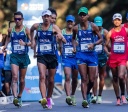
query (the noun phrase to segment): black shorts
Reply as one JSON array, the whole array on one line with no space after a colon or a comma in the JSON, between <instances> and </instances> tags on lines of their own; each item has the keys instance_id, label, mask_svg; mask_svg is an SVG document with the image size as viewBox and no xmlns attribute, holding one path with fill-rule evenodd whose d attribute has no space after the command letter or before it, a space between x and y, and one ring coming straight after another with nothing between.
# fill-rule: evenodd
<instances>
[{"instance_id":1,"label":"black shorts","mask_svg":"<svg viewBox=\"0 0 128 112\"><path fill-rule=\"evenodd\" d=\"M55 69L58 65L58 63L56 55L44 54L46 55L38 55L37 58L37 62L41 63L45 65L47 69Z\"/></svg>"},{"instance_id":2,"label":"black shorts","mask_svg":"<svg viewBox=\"0 0 128 112\"><path fill-rule=\"evenodd\" d=\"M5 83L11 83L12 79L12 75L11 70L3 70L4 80Z\"/></svg>"}]
</instances>

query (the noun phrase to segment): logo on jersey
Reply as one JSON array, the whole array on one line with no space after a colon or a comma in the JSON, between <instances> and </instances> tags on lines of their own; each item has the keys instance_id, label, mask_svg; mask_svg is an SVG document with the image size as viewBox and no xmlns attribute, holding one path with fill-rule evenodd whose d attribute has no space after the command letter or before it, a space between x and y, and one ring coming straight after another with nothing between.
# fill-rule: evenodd
<instances>
[{"instance_id":1,"label":"logo on jersey","mask_svg":"<svg viewBox=\"0 0 128 112\"><path fill-rule=\"evenodd\" d=\"M114 37L115 42L124 42L124 36L118 35Z\"/></svg>"}]
</instances>

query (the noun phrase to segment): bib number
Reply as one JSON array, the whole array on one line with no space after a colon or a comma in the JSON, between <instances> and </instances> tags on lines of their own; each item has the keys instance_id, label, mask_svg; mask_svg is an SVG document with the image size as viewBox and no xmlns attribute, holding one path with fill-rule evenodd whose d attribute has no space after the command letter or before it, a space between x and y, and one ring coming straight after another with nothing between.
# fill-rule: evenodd
<instances>
[{"instance_id":1,"label":"bib number","mask_svg":"<svg viewBox=\"0 0 128 112\"><path fill-rule=\"evenodd\" d=\"M25 50L25 46L18 45L14 45L14 50L16 51Z\"/></svg>"},{"instance_id":2,"label":"bib number","mask_svg":"<svg viewBox=\"0 0 128 112\"><path fill-rule=\"evenodd\" d=\"M74 47L68 47L70 48L65 48L65 53L68 54L72 54L73 48Z\"/></svg>"},{"instance_id":3,"label":"bib number","mask_svg":"<svg viewBox=\"0 0 128 112\"><path fill-rule=\"evenodd\" d=\"M52 49L51 44L42 44L44 45L40 45L40 51L46 51L44 52L48 51L51 51Z\"/></svg>"},{"instance_id":4,"label":"bib number","mask_svg":"<svg viewBox=\"0 0 128 112\"><path fill-rule=\"evenodd\" d=\"M114 53L124 53L125 51L125 47L124 43L114 43L114 47L113 50L114 48Z\"/></svg>"},{"instance_id":5,"label":"bib number","mask_svg":"<svg viewBox=\"0 0 128 112\"><path fill-rule=\"evenodd\" d=\"M86 43L80 45L81 49L81 51L88 51L88 44L84 44Z\"/></svg>"},{"instance_id":6,"label":"bib number","mask_svg":"<svg viewBox=\"0 0 128 112\"><path fill-rule=\"evenodd\" d=\"M95 46L95 50L97 53L101 53L103 49L103 46L101 45L97 45Z\"/></svg>"}]
</instances>

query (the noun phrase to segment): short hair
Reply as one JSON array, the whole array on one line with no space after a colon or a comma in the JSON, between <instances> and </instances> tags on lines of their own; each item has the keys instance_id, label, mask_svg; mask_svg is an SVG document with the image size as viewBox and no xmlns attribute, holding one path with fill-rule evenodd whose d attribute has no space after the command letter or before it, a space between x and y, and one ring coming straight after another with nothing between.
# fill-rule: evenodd
<instances>
[{"instance_id":1,"label":"short hair","mask_svg":"<svg viewBox=\"0 0 128 112\"><path fill-rule=\"evenodd\" d=\"M53 15L54 13L57 17L57 13L56 10L50 7L50 8L47 9L50 10Z\"/></svg>"},{"instance_id":2,"label":"short hair","mask_svg":"<svg viewBox=\"0 0 128 112\"><path fill-rule=\"evenodd\" d=\"M19 11L18 11L14 13L14 17L16 15L21 15L22 19L23 17L23 13Z\"/></svg>"}]
</instances>

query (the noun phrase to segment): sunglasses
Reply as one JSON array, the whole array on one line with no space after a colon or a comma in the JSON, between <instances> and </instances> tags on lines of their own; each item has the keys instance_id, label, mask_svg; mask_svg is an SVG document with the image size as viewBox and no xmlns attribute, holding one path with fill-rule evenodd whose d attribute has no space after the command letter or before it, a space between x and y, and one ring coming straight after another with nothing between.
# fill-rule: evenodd
<instances>
[{"instance_id":1,"label":"sunglasses","mask_svg":"<svg viewBox=\"0 0 128 112\"><path fill-rule=\"evenodd\" d=\"M86 16L88 14L84 13L80 13L79 16Z\"/></svg>"},{"instance_id":2,"label":"sunglasses","mask_svg":"<svg viewBox=\"0 0 128 112\"><path fill-rule=\"evenodd\" d=\"M23 19L21 18L14 18L15 21L21 21Z\"/></svg>"}]
</instances>

